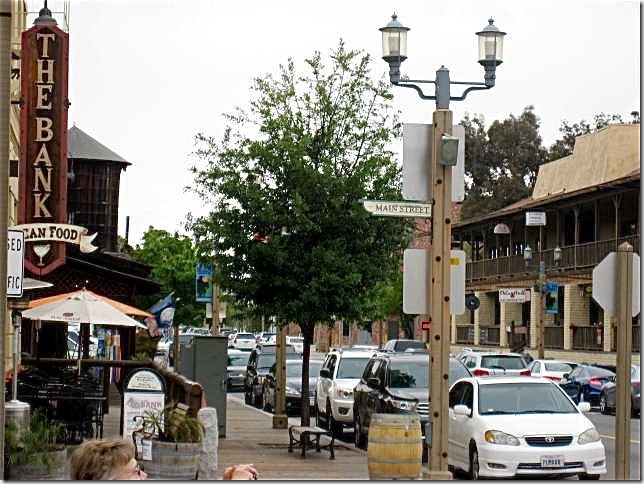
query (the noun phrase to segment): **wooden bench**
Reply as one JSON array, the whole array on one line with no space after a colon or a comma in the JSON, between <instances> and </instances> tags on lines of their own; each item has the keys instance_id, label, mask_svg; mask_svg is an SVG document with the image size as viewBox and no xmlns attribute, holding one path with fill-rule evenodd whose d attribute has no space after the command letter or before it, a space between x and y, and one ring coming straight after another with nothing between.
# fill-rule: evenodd
<instances>
[{"instance_id":1,"label":"wooden bench","mask_svg":"<svg viewBox=\"0 0 644 484\"><path fill-rule=\"evenodd\" d=\"M305 453L307 449L314 449L320 453L322 449L330 451L330 459L335 459L334 452L334 443L335 437L331 431L319 427L305 426L298 426L294 425L289 427L289 436L290 440L288 450L289 454L293 452L293 448L301 448L301 457L305 459ZM330 437L330 443L323 445L319 444L321 436L326 436Z\"/></svg>"}]
</instances>

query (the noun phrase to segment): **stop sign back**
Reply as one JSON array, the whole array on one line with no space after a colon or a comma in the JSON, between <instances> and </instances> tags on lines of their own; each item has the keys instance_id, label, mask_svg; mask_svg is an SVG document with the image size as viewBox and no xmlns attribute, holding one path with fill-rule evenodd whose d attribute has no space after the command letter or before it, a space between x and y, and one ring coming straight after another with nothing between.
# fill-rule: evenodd
<instances>
[{"instance_id":1,"label":"stop sign back","mask_svg":"<svg viewBox=\"0 0 644 484\"><path fill-rule=\"evenodd\" d=\"M611 252L596 266L592 273L593 297L608 316L617 316L618 312L617 277L617 264L618 256L616 252ZM640 311L640 258L637 253L633 253L632 282L632 316L635 317Z\"/></svg>"}]
</instances>

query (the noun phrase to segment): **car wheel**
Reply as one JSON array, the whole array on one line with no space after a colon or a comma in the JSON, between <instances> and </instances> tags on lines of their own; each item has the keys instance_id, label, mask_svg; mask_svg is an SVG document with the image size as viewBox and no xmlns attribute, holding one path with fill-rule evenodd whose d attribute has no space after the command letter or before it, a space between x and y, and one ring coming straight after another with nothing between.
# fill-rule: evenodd
<instances>
[{"instance_id":1,"label":"car wheel","mask_svg":"<svg viewBox=\"0 0 644 484\"><path fill-rule=\"evenodd\" d=\"M606 399L606 396L603 392L600 396L600 400L599 405L601 414L607 415L609 412Z\"/></svg>"},{"instance_id":2,"label":"car wheel","mask_svg":"<svg viewBox=\"0 0 644 484\"><path fill-rule=\"evenodd\" d=\"M578 476L579 480L599 480L600 478L600 474L592 474L580 473Z\"/></svg>"},{"instance_id":3,"label":"car wheel","mask_svg":"<svg viewBox=\"0 0 644 484\"><path fill-rule=\"evenodd\" d=\"M262 406L263 410L268 411L272 410L269 404L269 399L268 399L266 394L266 390L264 390L263 395L263 404Z\"/></svg>"},{"instance_id":4,"label":"car wheel","mask_svg":"<svg viewBox=\"0 0 644 484\"><path fill-rule=\"evenodd\" d=\"M470 456L469 475L472 480L480 480L479 471L479 458L477 449L475 445L473 444L470 449Z\"/></svg>"},{"instance_id":5,"label":"car wheel","mask_svg":"<svg viewBox=\"0 0 644 484\"><path fill-rule=\"evenodd\" d=\"M366 439L362 431L362 427L358 416L354 417L354 442L356 448L364 449L366 446Z\"/></svg>"}]
</instances>

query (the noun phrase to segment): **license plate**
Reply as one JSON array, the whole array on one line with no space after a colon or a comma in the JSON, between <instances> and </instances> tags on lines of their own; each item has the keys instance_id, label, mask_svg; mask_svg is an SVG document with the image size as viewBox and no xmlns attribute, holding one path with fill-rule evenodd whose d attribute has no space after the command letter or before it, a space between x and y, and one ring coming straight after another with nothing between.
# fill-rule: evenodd
<instances>
[{"instance_id":1,"label":"license plate","mask_svg":"<svg viewBox=\"0 0 644 484\"><path fill-rule=\"evenodd\" d=\"M540 461L541 459L541 468L554 468L563 467L564 461L564 456L560 455L549 455L547 456L541 456Z\"/></svg>"}]
</instances>

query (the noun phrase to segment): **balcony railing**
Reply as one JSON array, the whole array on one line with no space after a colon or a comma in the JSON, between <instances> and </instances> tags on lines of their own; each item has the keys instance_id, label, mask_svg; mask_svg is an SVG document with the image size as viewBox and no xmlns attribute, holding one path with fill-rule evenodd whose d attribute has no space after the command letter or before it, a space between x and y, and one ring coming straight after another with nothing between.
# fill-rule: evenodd
<instances>
[{"instance_id":1,"label":"balcony railing","mask_svg":"<svg viewBox=\"0 0 644 484\"><path fill-rule=\"evenodd\" d=\"M598 351L603 351L603 327L599 326L576 326L572 328L572 349Z\"/></svg>"},{"instance_id":2,"label":"balcony railing","mask_svg":"<svg viewBox=\"0 0 644 484\"><path fill-rule=\"evenodd\" d=\"M632 352L640 353L640 345L641 331L639 325L632 325ZM613 327L612 336L612 351L616 351L617 345L617 327Z\"/></svg>"},{"instance_id":3,"label":"balcony railing","mask_svg":"<svg viewBox=\"0 0 644 484\"><path fill-rule=\"evenodd\" d=\"M459 344L474 344L474 325L468 324L466 325L457 325L456 330L456 342Z\"/></svg>"},{"instance_id":4,"label":"balcony railing","mask_svg":"<svg viewBox=\"0 0 644 484\"><path fill-rule=\"evenodd\" d=\"M553 349L564 349L564 326L544 326L544 348Z\"/></svg>"},{"instance_id":5,"label":"balcony railing","mask_svg":"<svg viewBox=\"0 0 644 484\"><path fill-rule=\"evenodd\" d=\"M586 269L590 269L599 263L609 253L616 250L623 242L629 242L634 248L635 252L639 252L639 234L630 236L575 245L562 247L561 259L556 267L562 271L572 271ZM502 279L508 279L527 272L530 276L536 278L538 269L536 264L532 268L526 269L522 254L472 261L468 262L466 266L466 281L470 283L491 278ZM541 251L540 256L548 269L555 267L553 248ZM533 262L538 261L539 253L535 251Z\"/></svg>"},{"instance_id":6,"label":"balcony railing","mask_svg":"<svg viewBox=\"0 0 644 484\"><path fill-rule=\"evenodd\" d=\"M480 345L499 345L500 341L500 329L497 325L492 327L480 327L480 331L479 342Z\"/></svg>"}]
</instances>

